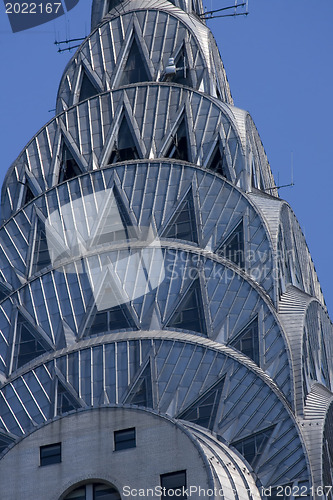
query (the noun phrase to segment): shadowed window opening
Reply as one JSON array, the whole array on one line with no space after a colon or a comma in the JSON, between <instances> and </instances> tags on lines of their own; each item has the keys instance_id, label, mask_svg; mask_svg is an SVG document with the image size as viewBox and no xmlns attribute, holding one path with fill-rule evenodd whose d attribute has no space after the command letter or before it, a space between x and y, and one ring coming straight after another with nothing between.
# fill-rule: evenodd
<instances>
[{"instance_id":1,"label":"shadowed window opening","mask_svg":"<svg viewBox=\"0 0 333 500\"><path fill-rule=\"evenodd\" d=\"M34 247L33 264L33 268L34 272L37 272L51 264L51 262L48 247L46 232L45 227L42 221L38 220L37 228L36 233L36 238Z\"/></svg>"},{"instance_id":2,"label":"shadowed window opening","mask_svg":"<svg viewBox=\"0 0 333 500\"><path fill-rule=\"evenodd\" d=\"M166 326L167 327L194 331L202 334L207 335L207 331L205 319L199 278L195 279L178 306Z\"/></svg>"},{"instance_id":3,"label":"shadowed window opening","mask_svg":"<svg viewBox=\"0 0 333 500\"><path fill-rule=\"evenodd\" d=\"M118 140L117 140L109 158L108 164L111 164L124 161L134 160L139 158L139 156L136 145L125 116L124 116L120 125L118 135Z\"/></svg>"},{"instance_id":4,"label":"shadowed window opening","mask_svg":"<svg viewBox=\"0 0 333 500\"><path fill-rule=\"evenodd\" d=\"M258 318L256 317L247 325L235 339L230 342L230 345L237 349L250 358L257 364L259 365L259 349L258 326Z\"/></svg>"},{"instance_id":5,"label":"shadowed window opening","mask_svg":"<svg viewBox=\"0 0 333 500\"><path fill-rule=\"evenodd\" d=\"M119 86L127 85L139 82L145 82L150 81L146 68L144 60L140 52L137 42L135 38L133 38L133 41L119 82Z\"/></svg>"},{"instance_id":6,"label":"shadowed window opening","mask_svg":"<svg viewBox=\"0 0 333 500\"><path fill-rule=\"evenodd\" d=\"M194 242L198 244L198 237L197 228L193 198L192 191L189 191L182 203L178 207L175 213L165 229L162 236L166 238L180 239Z\"/></svg>"},{"instance_id":7,"label":"shadowed window opening","mask_svg":"<svg viewBox=\"0 0 333 500\"><path fill-rule=\"evenodd\" d=\"M67 147L64 142L62 150L62 158L59 176L59 183L69 180L81 174L82 173L68 147Z\"/></svg>"},{"instance_id":8,"label":"shadowed window opening","mask_svg":"<svg viewBox=\"0 0 333 500\"><path fill-rule=\"evenodd\" d=\"M117 331L123 329L137 329L133 320L130 316L125 305L117 305L107 310L97 311L92 320L88 329L89 335L95 335L104 332L113 331Z\"/></svg>"},{"instance_id":9,"label":"shadowed window opening","mask_svg":"<svg viewBox=\"0 0 333 500\"><path fill-rule=\"evenodd\" d=\"M31 325L25 319L22 315L19 314L17 322L16 356L16 363L15 369L17 369L41 355L45 353L51 349L45 348L42 342L38 337L39 337L38 333L33 333Z\"/></svg>"},{"instance_id":10,"label":"shadowed window opening","mask_svg":"<svg viewBox=\"0 0 333 500\"><path fill-rule=\"evenodd\" d=\"M186 470L182 471L177 471L165 474L161 474L160 479L160 483L163 490L162 498L168 499L170 498L187 499L187 495L183 494L179 495L178 489L181 493L185 493L186 487ZM165 494L164 492L165 487Z\"/></svg>"},{"instance_id":11,"label":"shadowed window opening","mask_svg":"<svg viewBox=\"0 0 333 500\"><path fill-rule=\"evenodd\" d=\"M177 159L185 161L189 161L189 154L187 134L185 119L183 118L178 128L176 133L173 135L171 144L166 152L165 157Z\"/></svg>"},{"instance_id":12,"label":"shadowed window opening","mask_svg":"<svg viewBox=\"0 0 333 500\"><path fill-rule=\"evenodd\" d=\"M26 183L25 190L23 206L27 204L35 198L35 196L29 186Z\"/></svg>"},{"instance_id":13,"label":"shadowed window opening","mask_svg":"<svg viewBox=\"0 0 333 500\"><path fill-rule=\"evenodd\" d=\"M220 401L225 379L223 379L214 384L214 386L209 389L185 410L179 414L177 418L189 421L206 428L213 430L218 407Z\"/></svg>"},{"instance_id":14,"label":"shadowed window opening","mask_svg":"<svg viewBox=\"0 0 333 500\"><path fill-rule=\"evenodd\" d=\"M51 464L61 463L61 443L57 443L55 444L48 445L42 446L40 448L40 466L53 465Z\"/></svg>"},{"instance_id":15,"label":"shadowed window opening","mask_svg":"<svg viewBox=\"0 0 333 500\"><path fill-rule=\"evenodd\" d=\"M244 269L244 238L243 221L242 219L231 233L222 243L215 252L220 256L226 258L230 260L240 267Z\"/></svg>"},{"instance_id":16,"label":"shadowed window opening","mask_svg":"<svg viewBox=\"0 0 333 500\"><path fill-rule=\"evenodd\" d=\"M135 448L136 446L136 433L135 428L131 428L127 429L124 429L117 431L114 432L114 447L115 451L118 451L126 449Z\"/></svg>"},{"instance_id":17,"label":"shadowed window opening","mask_svg":"<svg viewBox=\"0 0 333 500\"><path fill-rule=\"evenodd\" d=\"M83 74L80 92L79 98L79 102L80 102L86 99L96 96L99 92L89 78L84 70L83 69Z\"/></svg>"},{"instance_id":18,"label":"shadowed window opening","mask_svg":"<svg viewBox=\"0 0 333 500\"><path fill-rule=\"evenodd\" d=\"M14 439L11 438L0 434L0 454L11 444L14 442Z\"/></svg>"},{"instance_id":19,"label":"shadowed window opening","mask_svg":"<svg viewBox=\"0 0 333 500\"><path fill-rule=\"evenodd\" d=\"M253 435L238 441L231 443L244 457L249 463L251 465L260 458L273 432L274 426L264 430Z\"/></svg>"},{"instance_id":20,"label":"shadowed window opening","mask_svg":"<svg viewBox=\"0 0 333 500\"><path fill-rule=\"evenodd\" d=\"M147 407L153 408L152 384L151 375L151 370L150 363L148 363L136 383L135 383L125 401L126 404L130 404Z\"/></svg>"},{"instance_id":21,"label":"shadowed window opening","mask_svg":"<svg viewBox=\"0 0 333 500\"><path fill-rule=\"evenodd\" d=\"M91 483L81 486L77 487L64 497L64 500L121 500L121 497L118 491L115 487L101 483Z\"/></svg>"},{"instance_id":22,"label":"shadowed window opening","mask_svg":"<svg viewBox=\"0 0 333 500\"><path fill-rule=\"evenodd\" d=\"M56 415L62 415L74 410L80 408L80 404L76 400L68 391L58 379L57 392L57 402Z\"/></svg>"},{"instance_id":23,"label":"shadowed window opening","mask_svg":"<svg viewBox=\"0 0 333 500\"><path fill-rule=\"evenodd\" d=\"M225 152L221 153L221 150L219 144L217 144L211 157L211 159L209 163L208 164L208 169L209 169L223 176L223 177L227 177L226 174L227 170L226 161L224 153Z\"/></svg>"}]
</instances>

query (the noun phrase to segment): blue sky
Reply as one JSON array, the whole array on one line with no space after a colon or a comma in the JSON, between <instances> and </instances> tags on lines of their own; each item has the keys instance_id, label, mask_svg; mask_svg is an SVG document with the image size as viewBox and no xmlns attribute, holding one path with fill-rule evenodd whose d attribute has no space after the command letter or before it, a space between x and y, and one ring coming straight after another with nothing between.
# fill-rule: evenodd
<instances>
[{"instance_id":1,"label":"blue sky","mask_svg":"<svg viewBox=\"0 0 333 500\"><path fill-rule=\"evenodd\" d=\"M258 128L276 180L282 185L290 182L291 153L293 157L295 187L280 189L280 195L290 203L298 218L307 240L319 277L329 311L333 312L332 253L333 242L332 203L333 162L330 149L333 143L333 94L332 90L333 68L333 32L332 28L333 0L323 0L319 3L301 0L249 0L249 16L217 19L208 23L216 37L226 69L235 105L250 112ZM26 144L41 127L52 118L59 81L66 64L75 51L58 55L54 40L82 37L90 33L90 0L81 0L77 6L65 16L37 28L13 34L6 16L3 2L0 6L0 45L2 76L0 85L1 105L0 121L2 158L0 172L1 183L8 168ZM232 4L234 0L203 0L208 9Z\"/></svg>"}]
</instances>

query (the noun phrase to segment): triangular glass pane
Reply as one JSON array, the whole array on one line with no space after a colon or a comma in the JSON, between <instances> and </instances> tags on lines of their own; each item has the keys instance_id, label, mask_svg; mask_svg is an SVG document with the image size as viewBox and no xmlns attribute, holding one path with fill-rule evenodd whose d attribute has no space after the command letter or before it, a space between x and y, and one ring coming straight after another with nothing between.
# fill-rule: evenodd
<instances>
[{"instance_id":1,"label":"triangular glass pane","mask_svg":"<svg viewBox=\"0 0 333 500\"><path fill-rule=\"evenodd\" d=\"M116 187L113 187L112 196L108 204L107 209L103 214L102 218L99 223L98 229L93 241L93 245L97 245L109 243L116 241L123 241L135 236L135 232L132 223L119 193Z\"/></svg>"},{"instance_id":2,"label":"triangular glass pane","mask_svg":"<svg viewBox=\"0 0 333 500\"><path fill-rule=\"evenodd\" d=\"M256 316L241 332L234 340L230 342L230 346L231 345L253 360L257 364L259 364L259 349L258 326L258 319Z\"/></svg>"},{"instance_id":3,"label":"triangular glass pane","mask_svg":"<svg viewBox=\"0 0 333 500\"><path fill-rule=\"evenodd\" d=\"M225 156L226 155L222 154L218 143L215 148L208 166L209 169L225 177L226 177L226 173L225 164L226 163Z\"/></svg>"},{"instance_id":4,"label":"triangular glass pane","mask_svg":"<svg viewBox=\"0 0 333 500\"><path fill-rule=\"evenodd\" d=\"M60 171L59 176L59 183L69 180L81 174L82 173L68 147L63 142L62 153L62 159Z\"/></svg>"},{"instance_id":5,"label":"triangular glass pane","mask_svg":"<svg viewBox=\"0 0 333 500\"><path fill-rule=\"evenodd\" d=\"M186 420L211 430L213 429L217 411L223 388L225 379L223 378L206 392L198 399L193 403L176 418Z\"/></svg>"},{"instance_id":6,"label":"triangular glass pane","mask_svg":"<svg viewBox=\"0 0 333 500\"><path fill-rule=\"evenodd\" d=\"M172 218L163 232L163 236L167 238L181 239L198 243L198 236L194 205L192 193L190 190L185 199L181 202Z\"/></svg>"},{"instance_id":7,"label":"triangular glass pane","mask_svg":"<svg viewBox=\"0 0 333 500\"><path fill-rule=\"evenodd\" d=\"M185 119L183 118L178 128L176 133L172 137L172 141L165 155L164 156L168 158L172 158L181 160L185 161L189 161L189 154L187 134Z\"/></svg>"},{"instance_id":8,"label":"triangular glass pane","mask_svg":"<svg viewBox=\"0 0 333 500\"><path fill-rule=\"evenodd\" d=\"M46 267L51 263L48 246L45 227L41 220L38 220L36 234L36 238L34 248L33 263L33 267L35 273Z\"/></svg>"},{"instance_id":9,"label":"triangular glass pane","mask_svg":"<svg viewBox=\"0 0 333 500\"><path fill-rule=\"evenodd\" d=\"M152 384L150 363L148 363L137 381L126 398L125 403L153 408Z\"/></svg>"},{"instance_id":10,"label":"triangular glass pane","mask_svg":"<svg viewBox=\"0 0 333 500\"><path fill-rule=\"evenodd\" d=\"M139 158L139 156L135 142L131 131L127 121L126 117L124 116L120 125L118 135L118 139L113 149L109 158L108 164L111 164L124 161L134 160Z\"/></svg>"},{"instance_id":11,"label":"triangular glass pane","mask_svg":"<svg viewBox=\"0 0 333 500\"><path fill-rule=\"evenodd\" d=\"M180 302L167 325L166 326L170 328L174 328L194 331L200 333L207 335L207 331L205 319L199 278L196 278Z\"/></svg>"},{"instance_id":12,"label":"triangular glass pane","mask_svg":"<svg viewBox=\"0 0 333 500\"><path fill-rule=\"evenodd\" d=\"M41 355L48 351L44 346L38 334L33 332L31 325L28 322L23 316L19 314L18 317L17 323L16 352L16 369L17 369Z\"/></svg>"},{"instance_id":13,"label":"triangular glass pane","mask_svg":"<svg viewBox=\"0 0 333 500\"><path fill-rule=\"evenodd\" d=\"M150 81L146 68L145 62L140 52L137 42L135 38L133 38L133 41L125 64L119 83L120 86L127 85L139 82L145 82Z\"/></svg>"},{"instance_id":14,"label":"triangular glass pane","mask_svg":"<svg viewBox=\"0 0 333 500\"><path fill-rule=\"evenodd\" d=\"M28 185L26 183L25 189L24 202L23 204L25 205L31 201L35 198L34 193L33 195L32 191Z\"/></svg>"},{"instance_id":15,"label":"triangular glass pane","mask_svg":"<svg viewBox=\"0 0 333 500\"><path fill-rule=\"evenodd\" d=\"M241 220L230 234L217 249L216 252L219 256L226 258L230 260L240 267L244 269L244 237L243 220Z\"/></svg>"},{"instance_id":16,"label":"triangular glass pane","mask_svg":"<svg viewBox=\"0 0 333 500\"><path fill-rule=\"evenodd\" d=\"M80 408L80 405L76 400L68 391L60 381L58 379L57 390L57 403L56 414L58 415L62 415L78 408Z\"/></svg>"},{"instance_id":17,"label":"triangular glass pane","mask_svg":"<svg viewBox=\"0 0 333 500\"><path fill-rule=\"evenodd\" d=\"M232 442L231 445L235 447L244 457L248 461L250 465L254 464L263 452L266 446L268 441L271 436L274 428L272 427L245 438L236 442Z\"/></svg>"},{"instance_id":18,"label":"triangular glass pane","mask_svg":"<svg viewBox=\"0 0 333 500\"><path fill-rule=\"evenodd\" d=\"M99 92L93 84L89 78L84 70L83 69L83 74L80 92L79 98L79 102L97 95Z\"/></svg>"},{"instance_id":19,"label":"triangular glass pane","mask_svg":"<svg viewBox=\"0 0 333 500\"><path fill-rule=\"evenodd\" d=\"M96 298L96 304L98 308L90 317L89 325L86 332L88 336L100 334L100 333L118 331L124 329L129 329L131 330L136 329L136 325L127 308L126 304L120 304L115 292L115 285L111 283L106 284L104 283L102 294Z\"/></svg>"}]
</instances>

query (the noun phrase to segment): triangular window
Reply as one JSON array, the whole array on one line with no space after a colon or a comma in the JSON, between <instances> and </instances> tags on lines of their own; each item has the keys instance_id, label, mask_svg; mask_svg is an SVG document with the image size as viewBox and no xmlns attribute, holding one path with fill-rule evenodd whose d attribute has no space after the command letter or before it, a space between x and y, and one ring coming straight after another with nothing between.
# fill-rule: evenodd
<instances>
[{"instance_id":1,"label":"triangular window","mask_svg":"<svg viewBox=\"0 0 333 500\"><path fill-rule=\"evenodd\" d=\"M230 260L240 267L244 269L244 235L243 220L241 220L225 240L221 244L216 251L218 255Z\"/></svg>"},{"instance_id":2,"label":"triangular window","mask_svg":"<svg viewBox=\"0 0 333 500\"><path fill-rule=\"evenodd\" d=\"M4 300L10 293L10 291L4 286L0 284L0 301Z\"/></svg>"},{"instance_id":3,"label":"triangular window","mask_svg":"<svg viewBox=\"0 0 333 500\"><path fill-rule=\"evenodd\" d=\"M25 205L34 199L35 197L32 191L28 185L26 184L25 188L24 199L23 205Z\"/></svg>"},{"instance_id":4,"label":"triangular window","mask_svg":"<svg viewBox=\"0 0 333 500\"><path fill-rule=\"evenodd\" d=\"M258 318L256 317L237 335L235 339L230 342L230 346L231 345L253 360L257 364L259 364L259 347L258 324Z\"/></svg>"},{"instance_id":5,"label":"triangular window","mask_svg":"<svg viewBox=\"0 0 333 500\"><path fill-rule=\"evenodd\" d=\"M97 95L99 92L89 78L84 70L83 69L83 74L79 98L79 102Z\"/></svg>"},{"instance_id":6,"label":"triangular window","mask_svg":"<svg viewBox=\"0 0 333 500\"><path fill-rule=\"evenodd\" d=\"M190 190L183 201L181 202L172 218L163 232L163 236L166 238L180 239L194 242L198 244L198 235L195 214L194 203L192 193L192 191Z\"/></svg>"},{"instance_id":7,"label":"triangular window","mask_svg":"<svg viewBox=\"0 0 333 500\"><path fill-rule=\"evenodd\" d=\"M130 404L147 407L153 408L152 384L150 363L148 363L139 378L130 391L130 392L126 398L125 403Z\"/></svg>"},{"instance_id":8,"label":"triangular window","mask_svg":"<svg viewBox=\"0 0 333 500\"><path fill-rule=\"evenodd\" d=\"M59 176L59 183L69 180L81 174L82 173L68 147L63 142L62 153L62 158L60 171Z\"/></svg>"},{"instance_id":9,"label":"triangular window","mask_svg":"<svg viewBox=\"0 0 333 500\"><path fill-rule=\"evenodd\" d=\"M111 153L108 163L109 164L117 163L118 162L134 160L140 158L137 149L136 144L127 121L126 117L124 116L120 125L118 134L118 138Z\"/></svg>"},{"instance_id":10,"label":"triangular window","mask_svg":"<svg viewBox=\"0 0 333 500\"><path fill-rule=\"evenodd\" d=\"M218 407L220 401L225 379L221 380L208 390L190 406L177 417L181 419L186 420L206 428L213 430Z\"/></svg>"},{"instance_id":11,"label":"triangular window","mask_svg":"<svg viewBox=\"0 0 333 500\"><path fill-rule=\"evenodd\" d=\"M70 393L58 379L57 388L57 398L56 415L62 415L78 408L81 406L75 398Z\"/></svg>"},{"instance_id":12,"label":"triangular window","mask_svg":"<svg viewBox=\"0 0 333 500\"><path fill-rule=\"evenodd\" d=\"M15 349L16 353L15 362L15 369L17 369L50 350L44 347L44 343L36 332L33 332L33 328L23 316L19 314L17 321L17 332Z\"/></svg>"},{"instance_id":13,"label":"triangular window","mask_svg":"<svg viewBox=\"0 0 333 500\"><path fill-rule=\"evenodd\" d=\"M196 278L191 285L181 300L175 311L166 326L170 328L174 328L193 331L207 335L207 331L204 313L204 311L199 278Z\"/></svg>"},{"instance_id":14,"label":"triangular window","mask_svg":"<svg viewBox=\"0 0 333 500\"><path fill-rule=\"evenodd\" d=\"M14 442L14 439L8 437L3 435L4 434L0 434L0 454L11 444Z\"/></svg>"},{"instance_id":15,"label":"triangular window","mask_svg":"<svg viewBox=\"0 0 333 500\"><path fill-rule=\"evenodd\" d=\"M97 245L109 243L122 240L127 240L136 235L131 221L117 188L114 186L111 199L106 210L102 216L102 218L98 226L97 233L94 238L93 242L94 246Z\"/></svg>"},{"instance_id":16,"label":"triangular window","mask_svg":"<svg viewBox=\"0 0 333 500\"><path fill-rule=\"evenodd\" d=\"M209 169L225 177L226 177L226 172L227 170L226 165L226 161L224 153L221 153L221 150L219 144L217 144L214 150L209 163L208 164L208 169Z\"/></svg>"},{"instance_id":17,"label":"triangular window","mask_svg":"<svg viewBox=\"0 0 333 500\"><path fill-rule=\"evenodd\" d=\"M33 271L37 272L46 267L50 265L51 262L49 253L46 233L45 226L40 219L38 220L36 232L34 249L33 260Z\"/></svg>"},{"instance_id":18,"label":"triangular window","mask_svg":"<svg viewBox=\"0 0 333 500\"><path fill-rule=\"evenodd\" d=\"M95 298L97 308L90 317L86 333L87 336L96 335L105 332L109 332L118 331L124 329L136 329L135 323L125 303L121 303L121 296L117 294L117 290L116 286L110 278L108 274L102 284L102 293Z\"/></svg>"},{"instance_id":19,"label":"triangular window","mask_svg":"<svg viewBox=\"0 0 333 500\"><path fill-rule=\"evenodd\" d=\"M107 332L118 331L124 329L136 329L136 326L127 309L125 305L119 305L109 308L111 309L97 311L91 319L90 325L88 329L88 335L94 335L99 334L103 332Z\"/></svg>"},{"instance_id":20,"label":"triangular window","mask_svg":"<svg viewBox=\"0 0 333 500\"><path fill-rule=\"evenodd\" d=\"M139 82L145 82L150 81L146 68L145 62L140 52L139 47L135 38L133 38L133 41L125 64L119 83L120 86L127 85Z\"/></svg>"},{"instance_id":21,"label":"triangular window","mask_svg":"<svg viewBox=\"0 0 333 500\"><path fill-rule=\"evenodd\" d=\"M248 461L251 466L262 454L272 434L274 428L272 427L257 433L244 439L231 443L231 445L237 449L244 457Z\"/></svg>"},{"instance_id":22,"label":"triangular window","mask_svg":"<svg viewBox=\"0 0 333 500\"><path fill-rule=\"evenodd\" d=\"M189 152L188 145L187 132L185 118L183 118L176 132L172 137L172 141L164 156L168 158L172 158L181 160L185 161L189 161Z\"/></svg>"}]
</instances>

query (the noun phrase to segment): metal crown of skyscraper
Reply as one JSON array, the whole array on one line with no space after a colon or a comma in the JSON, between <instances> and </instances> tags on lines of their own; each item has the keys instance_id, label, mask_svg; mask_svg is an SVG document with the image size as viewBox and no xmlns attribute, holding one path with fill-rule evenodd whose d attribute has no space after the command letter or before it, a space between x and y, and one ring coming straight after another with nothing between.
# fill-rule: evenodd
<instances>
[{"instance_id":1,"label":"metal crown of skyscraper","mask_svg":"<svg viewBox=\"0 0 333 500\"><path fill-rule=\"evenodd\" d=\"M232 500L305 498L332 499L333 465L332 327L311 257L297 220L288 203L280 199L260 137L249 113L234 106L222 61L213 36L203 20L202 0L93 0L92 31L66 66L57 95L56 116L35 135L8 171L2 188L0 240L0 496L6 500L124 499L163 493L162 498L198 498L202 496Z\"/></svg>"}]
</instances>

